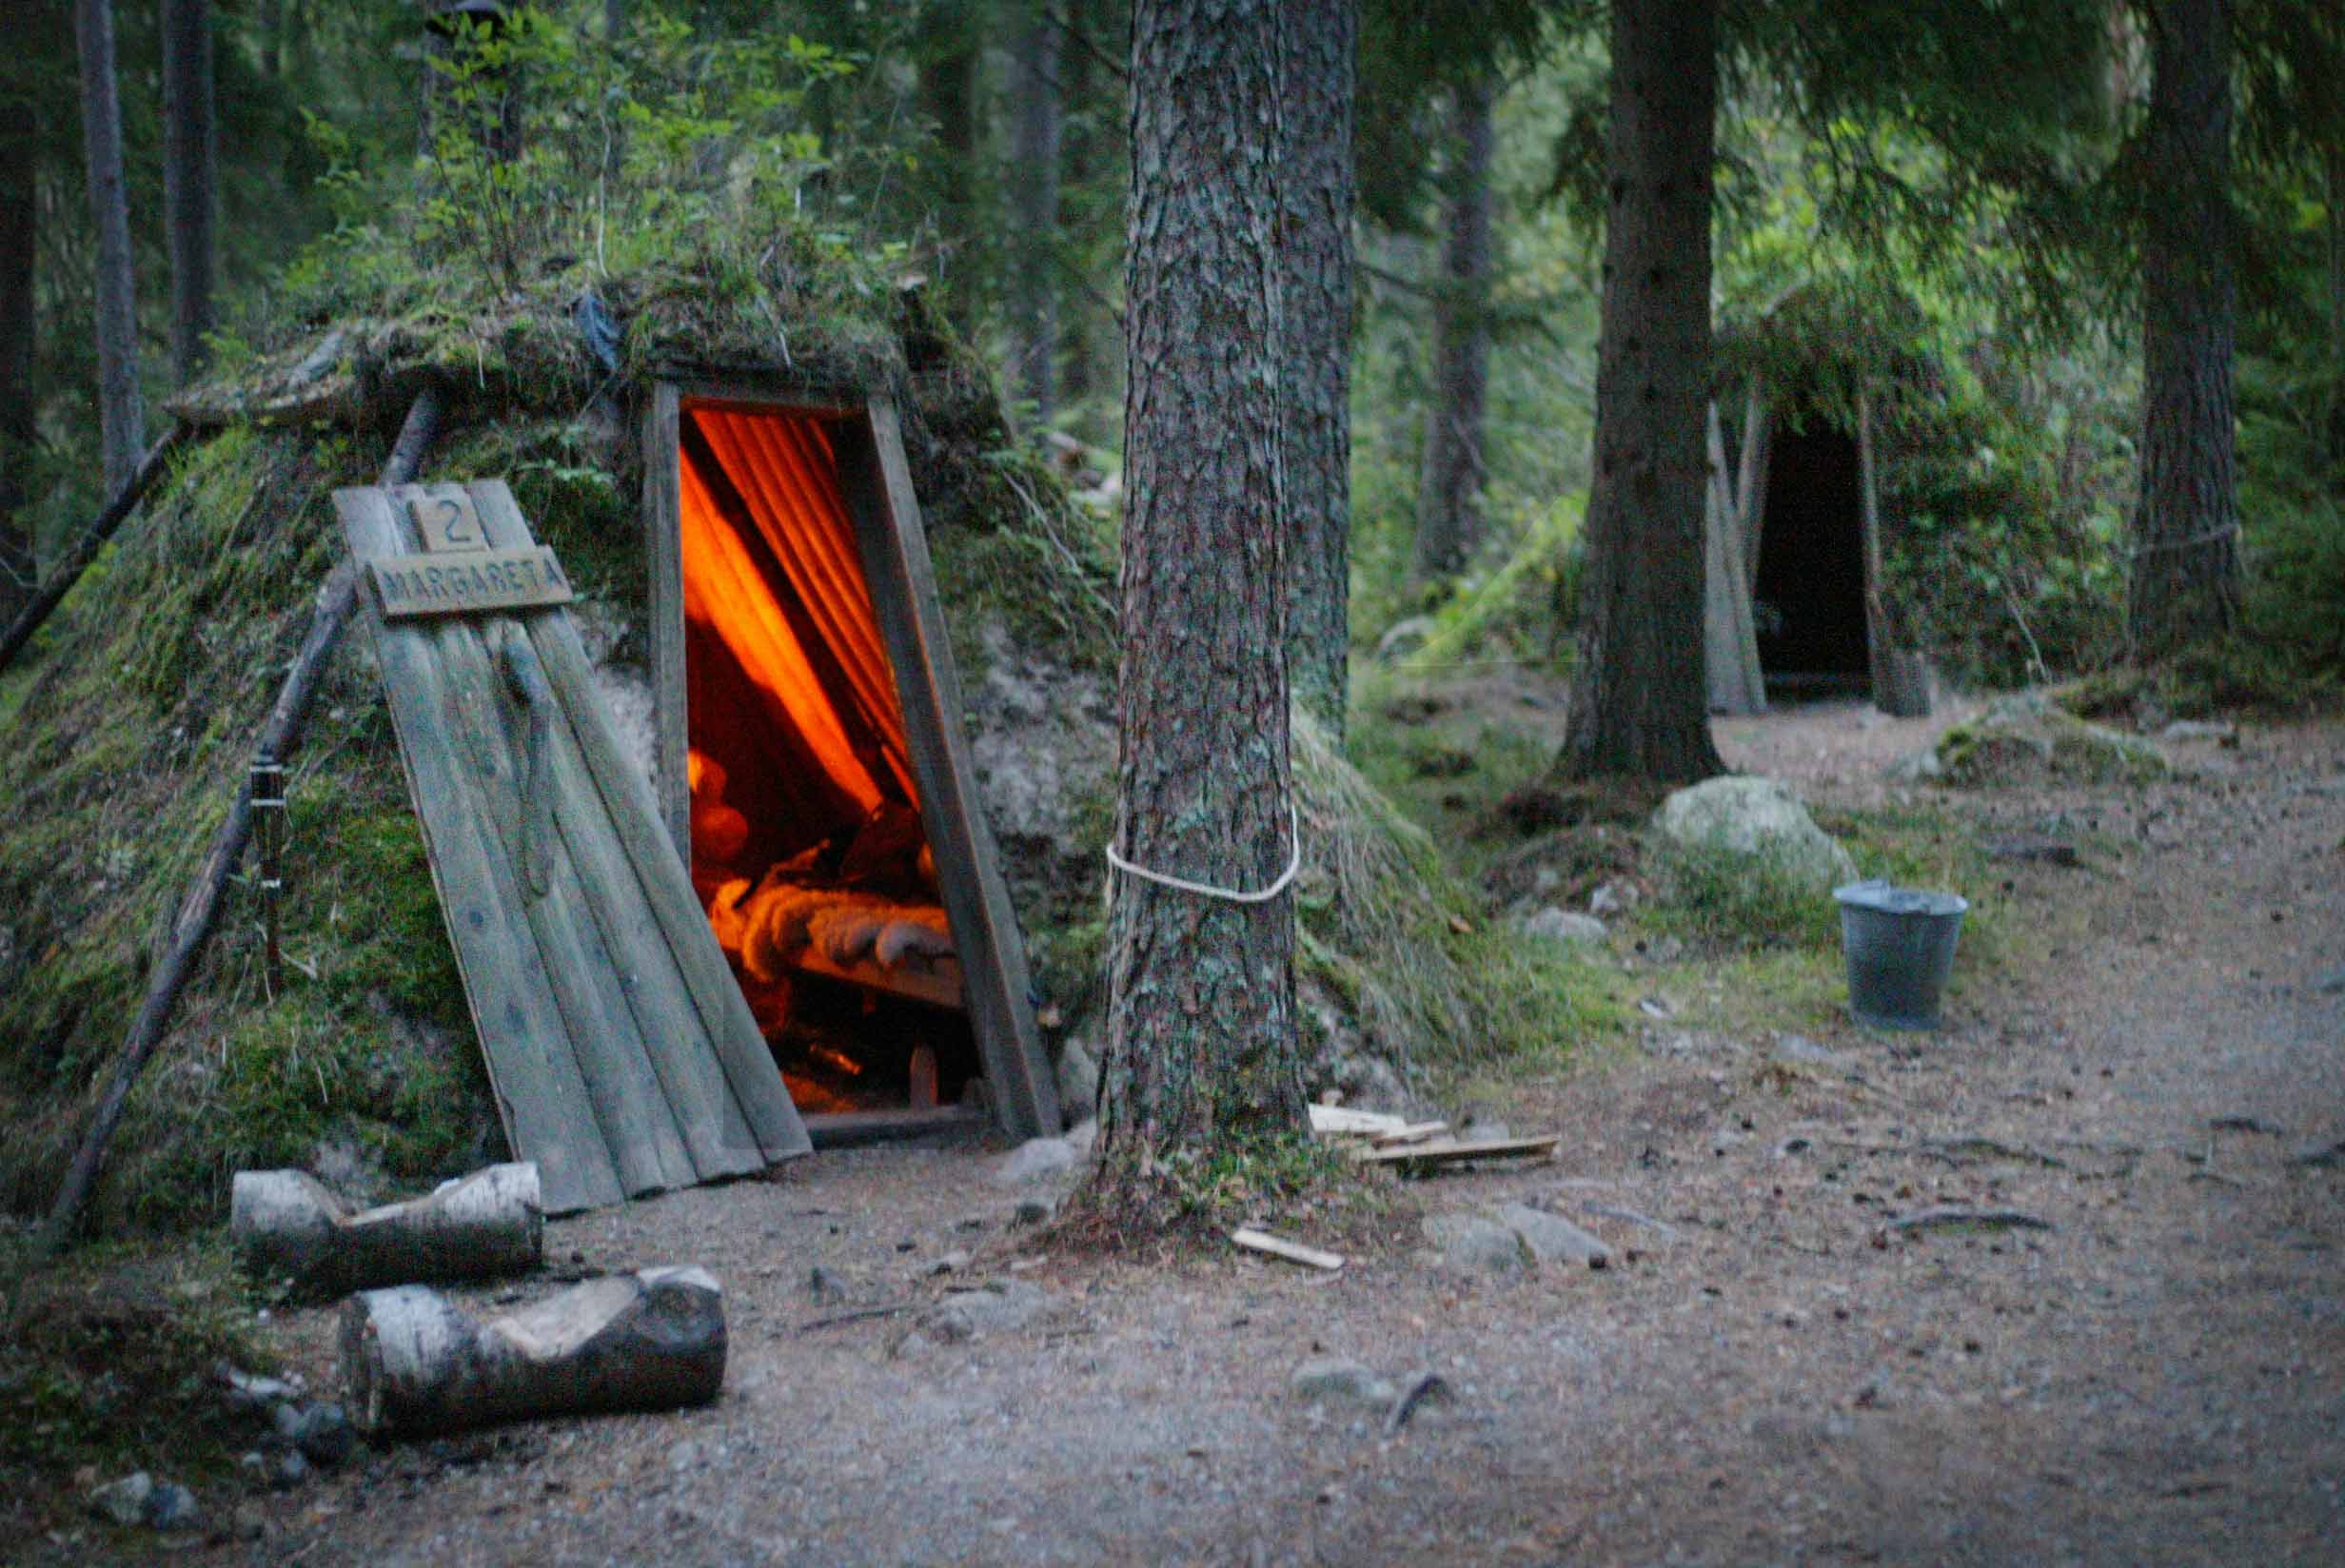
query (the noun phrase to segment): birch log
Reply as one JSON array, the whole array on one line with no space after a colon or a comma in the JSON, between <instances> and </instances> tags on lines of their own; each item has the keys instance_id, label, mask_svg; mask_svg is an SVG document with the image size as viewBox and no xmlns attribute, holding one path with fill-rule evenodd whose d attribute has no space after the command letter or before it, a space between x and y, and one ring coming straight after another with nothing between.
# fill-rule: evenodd
<instances>
[{"instance_id":1,"label":"birch log","mask_svg":"<svg viewBox=\"0 0 2345 1568\"><path fill-rule=\"evenodd\" d=\"M720 1285L700 1267L662 1267L593 1280L524 1310L483 1323L426 1286L409 1285L354 1295L344 1306L341 1326L345 1408L369 1434L426 1435L507 1421L580 1413L665 1409L708 1402L721 1390L727 1344Z\"/></svg>"},{"instance_id":2,"label":"birch log","mask_svg":"<svg viewBox=\"0 0 2345 1568\"><path fill-rule=\"evenodd\" d=\"M257 1277L290 1279L298 1291L328 1296L388 1284L482 1278L531 1270L542 1261L542 1216L539 1172L534 1162L494 1166L446 1185L427 1196L353 1214L342 1199L305 1172L288 1170L237 1172L232 1185L230 1236L241 1263Z\"/></svg>"}]
</instances>

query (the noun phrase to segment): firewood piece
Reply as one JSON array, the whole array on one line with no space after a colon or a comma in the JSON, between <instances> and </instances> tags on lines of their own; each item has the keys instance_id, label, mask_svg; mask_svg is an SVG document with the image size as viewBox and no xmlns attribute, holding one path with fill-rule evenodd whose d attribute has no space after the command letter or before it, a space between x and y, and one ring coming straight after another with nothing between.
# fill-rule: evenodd
<instances>
[{"instance_id":1,"label":"firewood piece","mask_svg":"<svg viewBox=\"0 0 2345 1568\"><path fill-rule=\"evenodd\" d=\"M53 1257L69 1239L96 1178L105 1148L121 1118L131 1085L164 1036L167 1022L219 913L224 892L249 837L252 825L252 795L248 773L213 837L173 924L169 947L155 970L118 1062L35 1245L36 1257ZM311 622L258 738L253 755L283 763L293 750L326 665L357 600L356 564L346 560L330 572L317 602ZM445 404L438 389L429 385L416 397L383 471L384 486L410 480L439 429Z\"/></svg>"},{"instance_id":2,"label":"firewood piece","mask_svg":"<svg viewBox=\"0 0 2345 1568\"><path fill-rule=\"evenodd\" d=\"M241 1171L233 1179L229 1235L246 1270L264 1278L289 1278L301 1291L328 1295L398 1284L471 1279L528 1271L542 1263L542 1215L538 1166L527 1162L494 1166L445 1185L427 1196L355 1213L336 1195L304 1171Z\"/></svg>"},{"instance_id":3,"label":"firewood piece","mask_svg":"<svg viewBox=\"0 0 2345 1568\"><path fill-rule=\"evenodd\" d=\"M1422 1144L1451 1132L1450 1125L1445 1121L1436 1120L1410 1124L1370 1136L1370 1147L1378 1149L1407 1145Z\"/></svg>"},{"instance_id":4,"label":"firewood piece","mask_svg":"<svg viewBox=\"0 0 2345 1568\"><path fill-rule=\"evenodd\" d=\"M1231 1240L1236 1246L1323 1270L1332 1271L1342 1268L1346 1261L1342 1256L1284 1239L1253 1227L1240 1227L1232 1233Z\"/></svg>"},{"instance_id":5,"label":"firewood piece","mask_svg":"<svg viewBox=\"0 0 2345 1568\"><path fill-rule=\"evenodd\" d=\"M1936 1205L1891 1222L1884 1229L1905 1234L1945 1229L2004 1230L2009 1229L2053 1230L2052 1223L2035 1215L2013 1209L1979 1208L1962 1205Z\"/></svg>"},{"instance_id":6,"label":"firewood piece","mask_svg":"<svg viewBox=\"0 0 2345 1568\"><path fill-rule=\"evenodd\" d=\"M1430 1166L1472 1160L1551 1155L1560 1141L1560 1134L1536 1137L1437 1142L1364 1150L1353 1157L1361 1163L1403 1167Z\"/></svg>"},{"instance_id":7,"label":"firewood piece","mask_svg":"<svg viewBox=\"0 0 2345 1568\"><path fill-rule=\"evenodd\" d=\"M1322 1136L1370 1136L1397 1130L1409 1125L1407 1117L1314 1104L1309 1107L1311 1131Z\"/></svg>"},{"instance_id":8,"label":"firewood piece","mask_svg":"<svg viewBox=\"0 0 2345 1568\"><path fill-rule=\"evenodd\" d=\"M703 1268L686 1266L655 1268L588 1281L531 1307L483 1323L424 1285L407 1285L355 1295L343 1306L341 1339L345 1405L363 1431L423 1436L515 1420L570 1414L666 1409L708 1402L722 1389L727 1337L721 1287Z\"/></svg>"}]
</instances>

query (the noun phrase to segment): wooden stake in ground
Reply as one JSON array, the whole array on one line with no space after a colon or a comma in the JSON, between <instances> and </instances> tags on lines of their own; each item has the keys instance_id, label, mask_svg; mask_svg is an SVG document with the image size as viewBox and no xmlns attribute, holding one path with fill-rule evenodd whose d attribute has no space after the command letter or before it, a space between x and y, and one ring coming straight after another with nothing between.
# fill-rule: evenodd
<instances>
[{"instance_id":1,"label":"wooden stake in ground","mask_svg":"<svg viewBox=\"0 0 2345 1568\"><path fill-rule=\"evenodd\" d=\"M106 1146L121 1117L129 1088L162 1038L166 1023L217 916L223 892L250 834L252 816L250 782L247 776L214 837L175 922L169 949L154 971L145 1002L128 1033L121 1059L64 1182L35 1249L37 1257L53 1256L69 1237L94 1182ZM345 561L330 575L309 628L256 744L256 754L282 760L291 754L325 665L356 601L358 576L354 562ZM410 482L442 421L443 400L437 388L428 386L416 397L382 474L384 486Z\"/></svg>"},{"instance_id":2,"label":"wooden stake in ground","mask_svg":"<svg viewBox=\"0 0 2345 1568\"><path fill-rule=\"evenodd\" d=\"M534 1270L542 1261L542 1215L538 1166L526 1162L493 1166L444 1186L427 1196L354 1213L339 1197L307 1174L297 1170L239 1171L232 1184L230 1236L240 1262L252 1275L267 1280L287 1279L303 1292L327 1296L389 1284L490 1277Z\"/></svg>"},{"instance_id":3,"label":"wooden stake in ground","mask_svg":"<svg viewBox=\"0 0 2345 1568\"><path fill-rule=\"evenodd\" d=\"M5 670L91 563L121 524L138 505L164 469L166 457L187 437L188 426L179 422L148 450L127 482L72 548L41 583L0 637L0 670Z\"/></svg>"},{"instance_id":4,"label":"wooden stake in ground","mask_svg":"<svg viewBox=\"0 0 2345 1568\"><path fill-rule=\"evenodd\" d=\"M425 1286L412 1285L354 1295L342 1310L342 1352L346 1409L364 1431L405 1435L432 1434L512 1420L579 1413L664 1409L708 1402L721 1390L727 1348L721 1286L699 1267L666 1267L592 1280L523 1311L482 1323Z\"/></svg>"}]
</instances>

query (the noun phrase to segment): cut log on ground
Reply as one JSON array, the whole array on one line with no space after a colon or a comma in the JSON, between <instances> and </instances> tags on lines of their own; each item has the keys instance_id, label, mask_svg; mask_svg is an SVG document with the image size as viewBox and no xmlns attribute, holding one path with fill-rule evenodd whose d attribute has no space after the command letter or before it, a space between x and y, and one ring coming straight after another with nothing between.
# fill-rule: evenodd
<instances>
[{"instance_id":1,"label":"cut log on ground","mask_svg":"<svg viewBox=\"0 0 2345 1568\"><path fill-rule=\"evenodd\" d=\"M527 1309L483 1323L425 1285L358 1293L344 1305L341 1331L345 1405L353 1420L369 1434L429 1435L510 1421L573 1414L667 1409L708 1402L722 1389L727 1338L720 1285L700 1267L662 1267L590 1281Z\"/></svg>"},{"instance_id":2,"label":"cut log on ground","mask_svg":"<svg viewBox=\"0 0 2345 1568\"><path fill-rule=\"evenodd\" d=\"M287 1170L237 1172L232 1183L230 1236L240 1261L257 1278L289 1280L298 1292L327 1296L391 1284L485 1278L535 1269L542 1258L542 1215L538 1166L525 1162L494 1166L445 1185L427 1196L353 1213L342 1199L305 1172Z\"/></svg>"},{"instance_id":3,"label":"cut log on ground","mask_svg":"<svg viewBox=\"0 0 2345 1568\"><path fill-rule=\"evenodd\" d=\"M162 1039L168 1017L217 917L226 887L249 837L252 825L252 784L246 772L227 814L215 833L173 925L169 947L154 972L145 1001L128 1032L123 1051L34 1248L35 1257L53 1257L70 1237L97 1174L105 1147L119 1122L132 1083ZM357 568L346 559L328 576L308 631L258 739L254 755L284 762L295 745L328 658L356 604ZM384 487L410 481L439 429L444 400L435 388L428 387L415 399L381 477Z\"/></svg>"},{"instance_id":4,"label":"cut log on ground","mask_svg":"<svg viewBox=\"0 0 2345 1568\"><path fill-rule=\"evenodd\" d=\"M1299 1244L1252 1227L1240 1227L1232 1233L1231 1241L1241 1248L1272 1256L1318 1269L1331 1271L1342 1268L1346 1261L1341 1255Z\"/></svg>"}]
</instances>

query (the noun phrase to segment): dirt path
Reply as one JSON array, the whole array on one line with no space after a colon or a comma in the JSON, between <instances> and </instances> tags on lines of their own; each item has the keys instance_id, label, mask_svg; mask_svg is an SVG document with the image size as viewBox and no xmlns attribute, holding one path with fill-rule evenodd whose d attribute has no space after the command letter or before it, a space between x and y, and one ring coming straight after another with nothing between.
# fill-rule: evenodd
<instances>
[{"instance_id":1,"label":"dirt path","mask_svg":"<svg viewBox=\"0 0 2345 1568\"><path fill-rule=\"evenodd\" d=\"M381 1454L343 1478L268 1502L264 1539L172 1554L178 1560L316 1564L1087 1562L2335 1562L2345 1530L2345 1170L2301 1163L2298 1149L2345 1138L2345 999L2310 982L2345 963L2345 733L2256 732L2207 778L2138 793L2033 794L1954 803L1988 833L2064 827L2088 846L2084 868L2016 867L2006 892L2029 939L1997 981L1965 989L1938 1037L1819 1032L1829 1060L1782 1061L1776 1038L1693 1037L1659 1022L1639 1050L1523 1095L1509 1121L1566 1129L1564 1158L1529 1172L1459 1176L1411 1188L1429 1211L1519 1197L1570 1214L1621 1250L1613 1267L1467 1282L1401 1247L1328 1278L1250 1260L1113 1265L1018 1257L1006 1228L1019 1193L991 1187L981 1147L907 1148L817 1158L778 1182L691 1193L556 1226L551 1253L572 1269L700 1260L727 1283L734 1353L724 1400L699 1413L546 1425ZM1731 760L1793 776L1824 797L1877 794L1877 763L1919 738L1843 709L1721 728ZM852 1306L922 1301L975 1278L1049 1293L1031 1320L952 1343L903 1338L915 1313L805 1328ZM1291 1369L1324 1350L1396 1374L1434 1369L1453 1390L1388 1440L1379 1410L1291 1397ZM1893 1235L1890 1219L1950 1203L2026 1211L2051 1229ZM288 1354L325 1379L326 1315L284 1320ZM1649 974L1663 1000L1706 982L1687 964ZM956 1250L975 1263L941 1279L928 1270Z\"/></svg>"}]
</instances>

